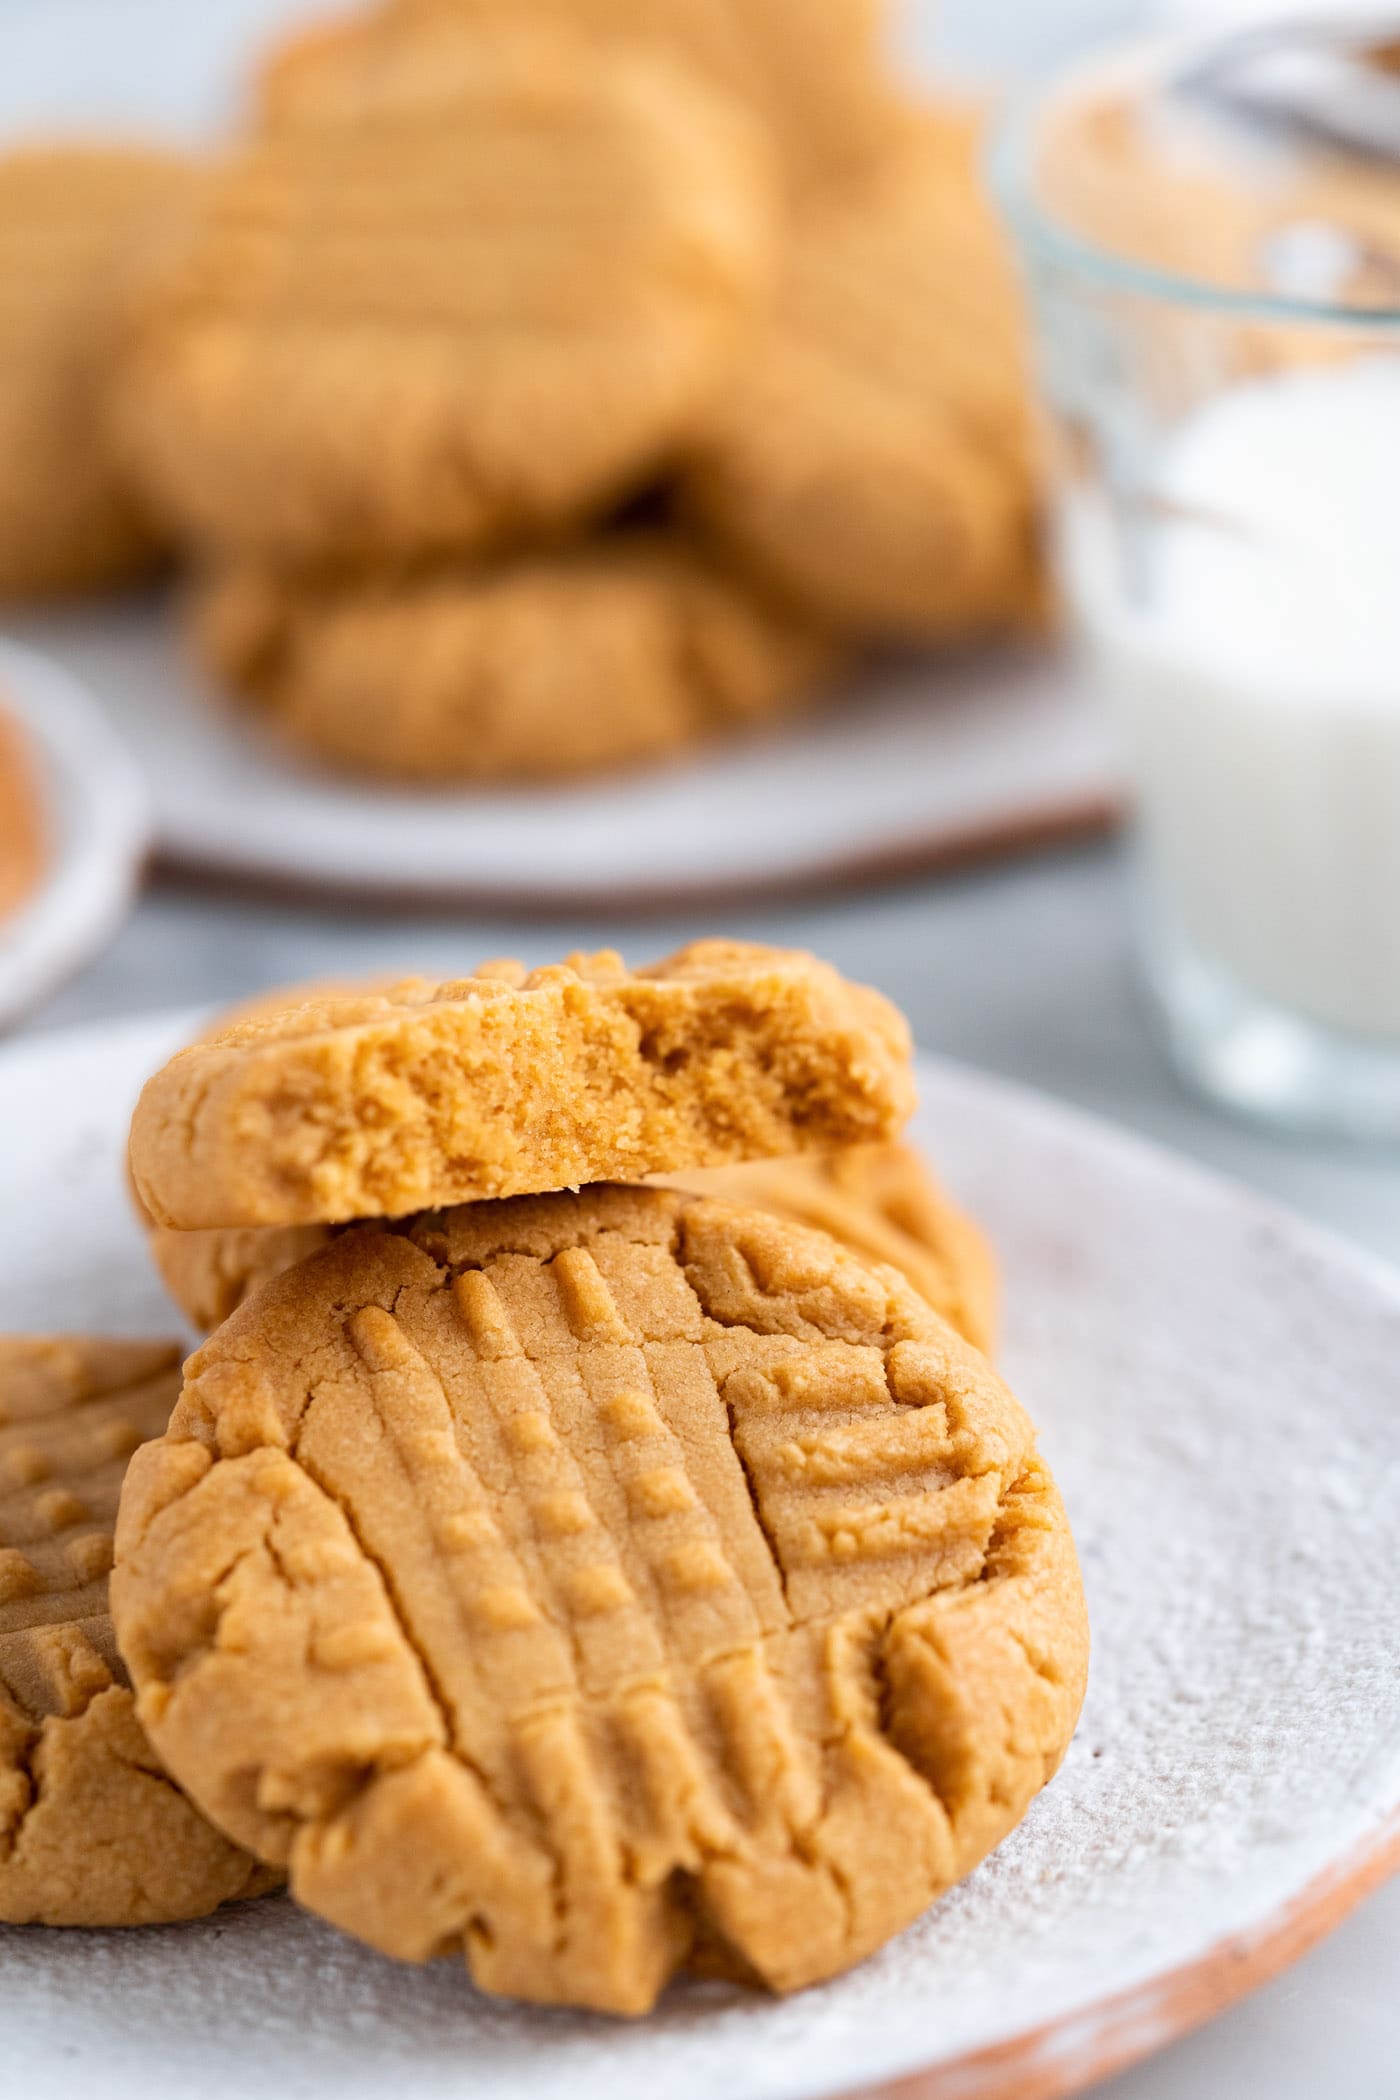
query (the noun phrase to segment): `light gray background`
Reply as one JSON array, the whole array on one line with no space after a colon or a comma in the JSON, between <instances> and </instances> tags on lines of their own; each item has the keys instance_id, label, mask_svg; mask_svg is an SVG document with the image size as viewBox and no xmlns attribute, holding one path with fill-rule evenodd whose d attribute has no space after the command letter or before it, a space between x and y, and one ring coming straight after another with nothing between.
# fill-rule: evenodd
<instances>
[{"instance_id":1,"label":"light gray background","mask_svg":"<svg viewBox=\"0 0 1400 2100\"><path fill-rule=\"evenodd\" d=\"M457 972L492 952L551 960L571 946L617 943L639 958L703 931L808 945L892 995L910 1015L921 1043L1099 1110L1244 1179L1400 1261L1400 1153L1283 1141L1224 1120L1180 1091L1159 1054L1130 970L1125 875L1118 850L1104 846L957 879L779 909L763 908L625 926L605 921L521 924L459 917L398 919L155 888L111 950L28 1024L31 1030L240 995L277 981L388 969ZM1400 2093L1400 1885L1375 1900L1293 1972L1199 2034L1101 2089L1114 2100L1396 2100ZM914 6L907 47L925 61L937 43L975 68L1044 61L1088 34L1112 33L1143 13L1133 0L946 0L942 7ZM97 0L102 9L130 9L134 32L162 16L173 52L218 36L222 25L287 14L287 0ZM0 35L52 39L56 21L70 17L75 54L95 0L0 0ZM94 108L102 106L107 83L98 77L80 86ZM1226 13L1225 0L1196 3L1196 15ZM71 108L76 76L55 86ZM0 77L0 121L11 116Z\"/></svg>"}]
</instances>

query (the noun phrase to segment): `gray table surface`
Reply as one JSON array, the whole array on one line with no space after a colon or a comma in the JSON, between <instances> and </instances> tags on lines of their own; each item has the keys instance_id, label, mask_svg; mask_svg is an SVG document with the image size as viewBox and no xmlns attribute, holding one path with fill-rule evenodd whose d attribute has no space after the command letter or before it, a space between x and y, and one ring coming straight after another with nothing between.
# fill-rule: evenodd
<instances>
[{"instance_id":1,"label":"gray table surface","mask_svg":"<svg viewBox=\"0 0 1400 2100\"><path fill-rule=\"evenodd\" d=\"M1117 1120L1248 1182L1400 1263L1400 1154L1278 1139L1221 1117L1181 1091L1162 1059L1133 979L1123 871L1118 851L1103 846L950 880L784 907L623 925L603 920L512 923L498 919L383 916L153 889L116 943L21 1032L241 996L274 982L385 970L455 973L490 954L512 953L542 963L578 946L613 944L639 960L704 931L810 946L890 994L908 1012L921 1045L1035 1086ZM1400 1882L1378 1896L1290 1974L1181 2044L1100 2089L1118 2100L1400 2100Z\"/></svg>"}]
</instances>

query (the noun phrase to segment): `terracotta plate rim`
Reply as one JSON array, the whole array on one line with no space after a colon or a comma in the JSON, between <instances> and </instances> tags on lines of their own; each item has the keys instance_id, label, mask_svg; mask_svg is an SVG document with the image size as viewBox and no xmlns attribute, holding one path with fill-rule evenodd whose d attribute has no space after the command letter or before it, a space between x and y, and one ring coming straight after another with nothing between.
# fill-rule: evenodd
<instances>
[{"instance_id":1,"label":"terracotta plate rim","mask_svg":"<svg viewBox=\"0 0 1400 2100\"><path fill-rule=\"evenodd\" d=\"M1400 1870L1400 1813L1399 1809L1377 1835L1359 1845L1349 1858L1325 1869L1267 1919L1224 1937L1205 1953L1169 1971L1009 2041L869 2085L846 2089L835 2100L1063 2100L1170 2047L1284 1973L1311 1951Z\"/></svg>"}]
</instances>

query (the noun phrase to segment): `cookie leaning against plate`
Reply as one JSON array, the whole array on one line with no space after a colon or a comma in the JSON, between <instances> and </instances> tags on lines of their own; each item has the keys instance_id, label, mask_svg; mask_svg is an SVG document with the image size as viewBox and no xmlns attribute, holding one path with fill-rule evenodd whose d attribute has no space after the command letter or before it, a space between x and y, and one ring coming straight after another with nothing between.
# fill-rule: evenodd
<instances>
[{"instance_id":1,"label":"cookie leaning against plate","mask_svg":"<svg viewBox=\"0 0 1400 2100\"><path fill-rule=\"evenodd\" d=\"M132 1449L163 1432L180 1389L178 1346L88 1339L0 1337L0 1921L86 1927L149 1924L201 1916L228 1900L261 1892L276 1879L211 1827L166 1776L141 1729L108 1616L107 1580L119 1490Z\"/></svg>"},{"instance_id":2,"label":"cookie leaning against plate","mask_svg":"<svg viewBox=\"0 0 1400 2100\"><path fill-rule=\"evenodd\" d=\"M977 181L978 120L951 110L908 119L878 174L810 201L798 215L774 317L695 445L686 489L694 511L759 573L828 620L858 633L950 641L1024 623L1040 615L1043 586L1037 543L1028 392L1018 306L1001 237Z\"/></svg>"},{"instance_id":3,"label":"cookie leaning against plate","mask_svg":"<svg viewBox=\"0 0 1400 2100\"><path fill-rule=\"evenodd\" d=\"M162 550L154 525L112 456L103 415L110 369L132 297L173 221L188 210L195 185L190 165L177 157L135 147L56 145L19 148L0 156L0 533L0 599L21 600L118 584L150 570Z\"/></svg>"},{"instance_id":4,"label":"cookie leaning against plate","mask_svg":"<svg viewBox=\"0 0 1400 2100\"><path fill-rule=\"evenodd\" d=\"M507 29L527 20L573 30L595 45L653 48L692 67L753 111L773 136L789 177L799 185L836 178L861 165L884 145L892 122L893 90L884 51L888 12L880 0L530 0L524 8L519 0L395 0L376 11L301 29L270 51L258 75L257 99L260 121L279 128L338 119L380 88L385 72L420 65L423 32L442 28Z\"/></svg>"},{"instance_id":5,"label":"cookie leaning against plate","mask_svg":"<svg viewBox=\"0 0 1400 2100\"><path fill-rule=\"evenodd\" d=\"M639 2014L692 1958L785 1991L840 1972L899 1931L1008 1833L1061 1760L1082 1700L1087 1643L1082 1592L1065 1515L1023 1412L988 1367L891 1271L844 1254L825 1234L673 1191L597 1188L512 1202L471 1204L398 1233L352 1232L251 1299L194 1358L168 1434L133 1465L121 1511L112 1608L144 1721L170 1769L229 1834L288 1871L298 1901L389 1954L412 1961L458 1951L487 1990Z\"/></svg>"},{"instance_id":6,"label":"cookie leaning against plate","mask_svg":"<svg viewBox=\"0 0 1400 2100\"><path fill-rule=\"evenodd\" d=\"M709 1170L697 1169L680 1178L680 1186L738 1206L759 1209L826 1232L854 1253L898 1269L933 1308L975 1346L990 1354L996 1331L997 1275L993 1252L976 1224L950 1201L912 1145L892 1143L851 1147L838 1154L787 1158ZM318 1226L214 1229L187 1232L148 1226L148 1251L171 1297L194 1326L206 1334L220 1325L253 1292L351 1227Z\"/></svg>"},{"instance_id":7,"label":"cookie leaning against plate","mask_svg":"<svg viewBox=\"0 0 1400 2100\"><path fill-rule=\"evenodd\" d=\"M336 565L483 548L578 522L652 475L723 384L773 276L773 180L762 136L741 111L659 60L613 53L605 62L573 39L445 39L426 99L394 82L352 122L288 131L250 142L222 175L196 241L150 303L117 385L118 424L132 463L177 526L196 542L288 563Z\"/></svg>"},{"instance_id":8,"label":"cookie leaning against plate","mask_svg":"<svg viewBox=\"0 0 1400 2100\"><path fill-rule=\"evenodd\" d=\"M386 992L327 999L246 1023L182 1051L146 1084L133 1118L129 1158L136 1194L154 1223L183 1230L232 1225L301 1225L405 1214L442 1205L885 1139L900 1130L915 1103L907 1023L889 1002L803 952L709 939L633 974L611 950L527 974L519 964L491 964L485 974L439 985L415 979Z\"/></svg>"},{"instance_id":9,"label":"cookie leaning against plate","mask_svg":"<svg viewBox=\"0 0 1400 2100\"><path fill-rule=\"evenodd\" d=\"M304 753L355 773L420 782L481 782L569 777L656 759L769 720L814 701L837 660L834 646L811 624L678 535L660 532L607 535L566 550L525 555L486 568L442 567L411 577L301 581L245 564L214 575L195 598L194 646L214 676L248 701L269 730Z\"/></svg>"}]
</instances>

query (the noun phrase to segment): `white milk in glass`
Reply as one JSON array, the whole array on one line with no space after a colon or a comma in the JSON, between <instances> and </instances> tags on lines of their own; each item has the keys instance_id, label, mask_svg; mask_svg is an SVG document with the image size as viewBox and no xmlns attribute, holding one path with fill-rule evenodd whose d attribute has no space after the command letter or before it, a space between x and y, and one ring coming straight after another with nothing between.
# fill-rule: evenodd
<instances>
[{"instance_id":1,"label":"white milk in glass","mask_svg":"<svg viewBox=\"0 0 1400 2100\"><path fill-rule=\"evenodd\" d=\"M1400 1045L1400 360L1371 354L1286 370L1230 387L1164 439L1145 487L1110 519L1102 492L1064 515L1065 565L1079 615L1123 722L1135 763L1147 871L1160 910L1201 961L1226 974L1244 994L1348 1037Z\"/></svg>"}]
</instances>

